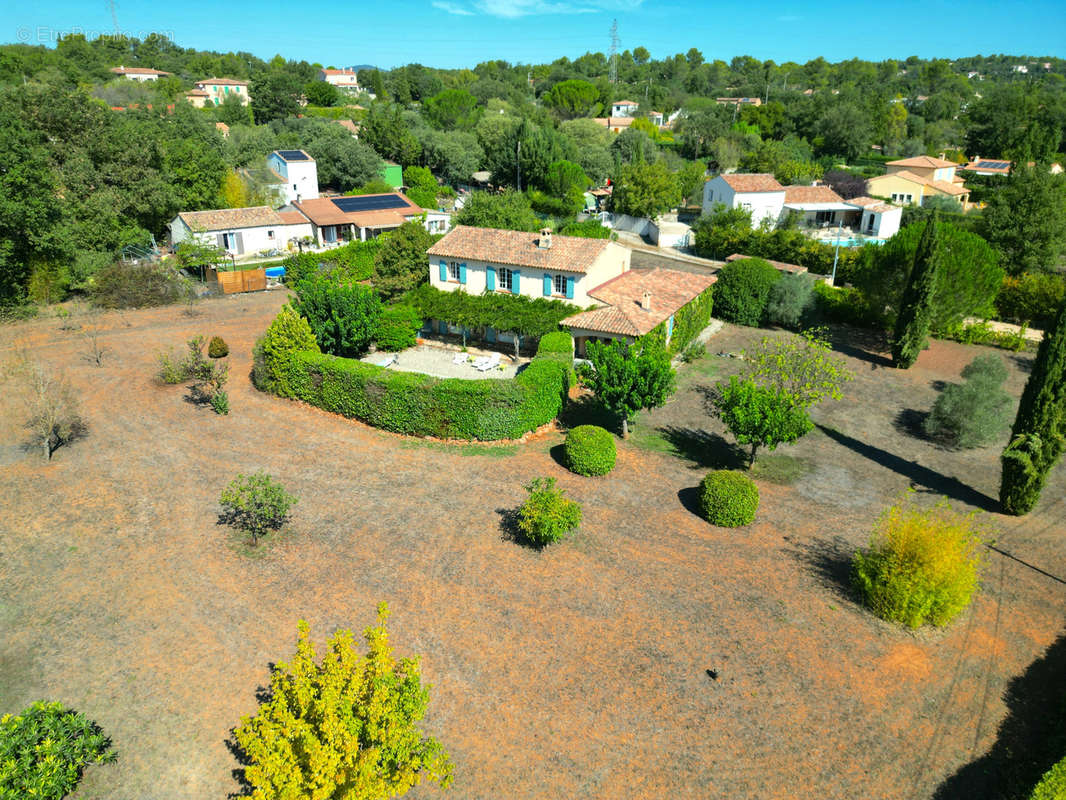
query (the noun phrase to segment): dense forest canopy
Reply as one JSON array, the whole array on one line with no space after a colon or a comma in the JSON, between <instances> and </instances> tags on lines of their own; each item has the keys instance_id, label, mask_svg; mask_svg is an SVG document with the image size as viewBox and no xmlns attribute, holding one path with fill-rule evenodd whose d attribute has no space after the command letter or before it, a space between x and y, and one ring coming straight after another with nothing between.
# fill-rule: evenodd
<instances>
[{"instance_id":1,"label":"dense forest canopy","mask_svg":"<svg viewBox=\"0 0 1066 800\"><path fill-rule=\"evenodd\" d=\"M1066 60L999 55L954 59L778 63L741 56L726 61L709 59L697 48L657 60L642 46L617 54L615 84L607 56L596 52L543 64L480 63L471 68L443 70L412 63L392 70L360 69L358 78L365 92L352 98L316 80L320 64L180 47L163 35L138 39L70 35L53 47L0 45L0 287L0 296L8 302L25 295L34 275L57 276L75 289L125 246L164 236L167 223L178 211L257 204L266 198L255 178L273 148L304 148L316 158L322 186L346 192L374 186L384 159L429 169L444 186L465 185L476 170L488 170L497 186L524 190L535 213L560 219L573 218L585 187L612 179L628 182L617 195L631 213L654 212L698 196L705 169L773 172L784 183L805 183L834 174L842 183L881 172L884 159L921 154L1055 161L1066 151ZM195 109L183 98L194 82L211 76L248 80L251 103ZM618 135L593 120L610 114L612 102L623 99L639 102L636 122ZM119 66L160 69L172 74L142 85L110 72ZM719 97L759 97L761 105L718 104ZM352 119L362 127L357 140L336 120ZM670 122L664 130L646 119L653 110Z\"/></svg>"}]
</instances>

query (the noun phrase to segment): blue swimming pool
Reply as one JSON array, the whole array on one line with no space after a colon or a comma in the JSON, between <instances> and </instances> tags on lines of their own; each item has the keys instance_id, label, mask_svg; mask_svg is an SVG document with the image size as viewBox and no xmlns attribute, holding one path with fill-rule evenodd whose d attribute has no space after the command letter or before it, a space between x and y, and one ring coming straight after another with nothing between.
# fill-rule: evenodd
<instances>
[{"instance_id":1,"label":"blue swimming pool","mask_svg":"<svg viewBox=\"0 0 1066 800\"><path fill-rule=\"evenodd\" d=\"M269 267L264 270L266 276L275 279L279 279L283 277L285 273L285 266L278 266L276 267Z\"/></svg>"},{"instance_id":2,"label":"blue swimming pool","mask_svg":"<svg viewBox=\"0 0 1066 800\"><path fill-rule=\"evenodd\" d=\"M843 247L860 247L867 244L880 245L884 243L885 239L863 238L853 237L846 237L823 240L825 244L836 247L838 244Z\"/></svg>"}]
</instances>

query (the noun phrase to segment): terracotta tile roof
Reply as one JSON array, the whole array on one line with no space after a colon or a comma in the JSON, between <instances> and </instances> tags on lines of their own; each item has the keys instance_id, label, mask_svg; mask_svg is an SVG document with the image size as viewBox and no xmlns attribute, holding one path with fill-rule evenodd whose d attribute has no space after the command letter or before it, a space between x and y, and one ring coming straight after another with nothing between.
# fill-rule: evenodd
<instances>
[{"instance_id":1,"label":"terracotta tile roof","mask_svg":"<svg viewBox=\"0 0 1066 800\"><path fill-rule=\"evenodd\" d=\"M724 174L720 176L734 191L744 193L777 192L786 190L770 173L752 173L750 174Z\"/></svg>"},{"instance_id":2,"label":"terracotta tile roof","mask_svg":"<svg viewBox=\"0 0 1066 800\"><path fill-rule=\"evenodd\" d=\"M870 197L862 196L845 200L844 202L851 205L858 206L877 213L882 213L898 207Z\"/></svg>"},{"instance_id":3,"label":"terracotta tile roof","mask_svg":"<svg viewBox=\"0 0 1066 800\"><path fill-rule=\"evenodd\" d=\"M785 187L785 203L822 203L843 202L843 198L838 195L830 186L816 186L793 185Z\"/></svg>"},{"instance_id":4,"label":"terracotta tile roof","mask_svg":"<svg viewBox=\"0 0 1066 800\"><path fill-rule=\"evenodd\" d=\"M928 156L919 156L887 162L886 166L932 168L959 167L959 165L954 162Z\"/></svg>"},{"instance_id":5,"label":"terracotta tile roof","mask_svg":"<svg viewBox=\"0 0 1066 800\"><path fill-rule=\"evenodd\" d=\"M780 271L792 274L803 274L808 272L806 267L785 262L781 262L768 259L760 259L766 261ZM725 259L726 262L729 262L751 258L751 256L740 254L732 254Z\"/></svg>"},{"instance_id":6,"label":"terracotta tile roof","mask_svg":"<svg viewBox=\"0 0 1066 800\"><path fill-rule=\"evenodd\" d=\"M248 86L248 82L239 80L224 78L211 78L195 81L195 85L223 85Z\"/></svg>"},{"instance_id":7,"label":"terracotta tile roof","mask_svg":"<svg viewBox=\"0 0 1066 800\"><path fill-rule=\"evenodd\" d=\"M216 122L215 125L216 129L220 131L224 135L228 134L230 128L226 123L222 122Z\"/></svg>"},{"instance_id":8,"label":"terracotta tile roof","mask_svg":"<svg viewBox=\"0 0 1066 800\"><path fill-rule=\"evenodd\" d=\"M366 197L397 196L405 202L407 206L391 209L345 212L334 204L332 200L341 198L323 197L298 201L293 205L317 226L344 224L353 224L359 227L395 227L404 223L409 217L422 214L422 209L412 202L400 192L377 195L366 195Z\"/></svg>"},{"instance_id":9,"label":"terracotta tile roof","mask_svg":"<svg viewBox=\"0 0 1066 800\"><path fill-rule=\"evenodd\" d=\"M646 334L696 297L716 281L714 276L663 269L630 270L589 291L589 296L608 304L607 307L579 313L563 320L561 324L571 327L635 337ZM645 292L650 293L650 309L646 310L641 306Z\"/></svg>"},{"instance_id":10,"label":"terracotta tile roof","mask_svg":"<svg viewBox=\"0 0 1066 800\"><path fill-rule=\"evenodd\" d=\"M353 135L358 134L360 130L360 126L350 119L334 120L338 124L350 131Z\"/></svg>"},{"instance_id":11,"label":"terracotta tile roof","mask_svg":"<svg viewBox=\"0 0 1066 800\"><path fill-rule=\"evenodd\" d=\"M149 68L141 68L120 66L111 68L110 71L116 74L149 75L155 75L159 76L170 75L173 73Z\"/></svg>"},{"instance_id":12,"label":"terracotta tile roof","mask_svg":"<svg viewBox=\"0 0 1066 800\"><path fill-rule=\"evenodd\" d=\"M190 212L181 212L178 216L191 230L198 230L211 231L285 224L278 212L267 206Z\"/></svg>"},{"instance_id":13,"label":"terracotta tile roof","mask_svg":"<svg viewBox=\"0 0 1066 800\"><path fill-rule=\"evenodd\" d=\"M356 73L354 69L329 69L323 68L321 71L326 75L343 75L354 76Z\"/></svg>"},{"instance_id":14,"label":"terracotta tile roof","mask_svg":"<svg viewBox=\"0 0 1066 800\"><path fill-rule=\"evenodd\" d=\"M636 118L628 117L609 117L607 118L594 118L594 120L608 128L615 127L628 127L632 125Z\"/></svg>"},{"instance_id":15,"label":"terracotta tile roof","mask_svg":"<svg viewBox=\"0 0 1066 800\"><path fill-rule=\"evenodd\" d=\"M619 100L613 102L612 105L622 105L637 106L640 104L635 101L629 100Z\"/></svg>"},{"instance_id":16,"label":"terracotta tile roof","mask_svg":"<svg viewBox=\"0 0 1066 800\"><path fill-rule=\"evenodd\" d=\"M947 194L958 196L970 193L968 189L955 183L942 181L932 181L929 185Z\"/></svg>"},{"instance_id":17,"label":"terracotta tile roof","mask_svg":"<svg viewBox=\"0 0 1066 800\"><path fill-rule=\"evenodd\" d=\"M193 96L204 97L208 97L209 93L202 90L194 89L185 93L185 97Z\"/></svg>"},{"instance_id":18,"label":"terracotta tile roof","mask_svg":"<svg viewBox=\"0 0 1066 800\"><path fill-rule=\"evenodd\" d=\"M551 248L539 247L541 234L535 233L463 226L457 226L427 251L429 255L450 258L466 258L509 266L530 267L582 273L586 272L610 244L609 240L553 235Z\"/></svg>"},{"instance_id":19,"label":"terracotta tile roof","mask_svg":"<svg viewBox=\"0 0 1066 800\"><path fill-rule=\"evenodd\" d=\"M279 211L278 214L284 225L307 224L309 221L300 211Z\"/></svg>"},{"instance_id":20,"label":"terracotta tile roof","mask_svg":"<svg viewBox=\"0 0 1066 800\"><path fill-rule=\"evenodd\" d=\"M969 190L963 186L948 182L942 181L933 181L905 170L871 178L866 182L869 184L887 178L901 178L908 181L933 188L943 193L957 196L968 194Z\"/></svg>"}]
</instances>

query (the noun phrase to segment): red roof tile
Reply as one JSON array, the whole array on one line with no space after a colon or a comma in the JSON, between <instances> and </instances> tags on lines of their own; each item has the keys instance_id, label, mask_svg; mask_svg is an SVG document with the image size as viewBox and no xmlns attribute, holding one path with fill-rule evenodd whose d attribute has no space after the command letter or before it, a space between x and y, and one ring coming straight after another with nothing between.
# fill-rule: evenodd
<instances>
[{"instance_id":1,"label":"red roof tile","mask_svg":"<svg viewBox=\"0 0 1066 800\"><path fill-rule=\"evenodd\" d=\"M778 192L786 190L770 173L753 173L751 174L726 174L720 175L734 191L745 193Z\"/></svg>"},{"instance_id":2,"label":"red roof tile","mask_svg":"<svg viewBox=\"0 0 1066 800\"><path fill-rule=\"evenodd\" d=\"M821 203L844 202L842 198L829 186L815 186L793 185L785 187L785 203Z\"/></svg>"},{"instance_id":3,"label":"red roof tile","mask_svg":"<svg viewBox=\"0 0 1066 800\"><path fill-rule=\"evenodd\" d=\"M717 281L715 276L664 269L648 270L630 270L589 291L589 296L608 304L607 307L579 313L563 320L561 324L571 327L634 337L644 335L674 314ZM650 295L650 308L645 310L642 305L646 291Z\"/></svg>"},{"instance_id":4,"label":"red roof tile","mask_svg":"<svg viewBox=\"0 0 1066 800\"><path fill-rule=\"evenodd\" d=\"M582 273L586 272L611 243L607 240L553 235L551 247L545 248L539 246L541 234L535 233L463 226L458 226L427 250L429 255L450 258L465 258L499 264L540 268Z\"/></svg>"}]
</instances>

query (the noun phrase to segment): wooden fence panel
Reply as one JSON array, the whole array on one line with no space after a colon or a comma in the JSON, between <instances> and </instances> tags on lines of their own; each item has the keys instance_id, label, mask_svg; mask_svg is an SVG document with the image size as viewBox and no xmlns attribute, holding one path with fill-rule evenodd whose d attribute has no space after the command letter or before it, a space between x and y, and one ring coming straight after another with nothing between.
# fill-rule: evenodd
<instances>
[{"instance_id":1,"label":"wooden fence panel","mask_svg":"<svg viewBox=\"0 0 1066 800\"><path fill-rule=\"evenodd\" d=\"M253 291L266 290L266 276L263 267L255 270L233 271L222 271L217 273L217 279L221 291L226 294Z\"/></svg>"}]
</instances>

